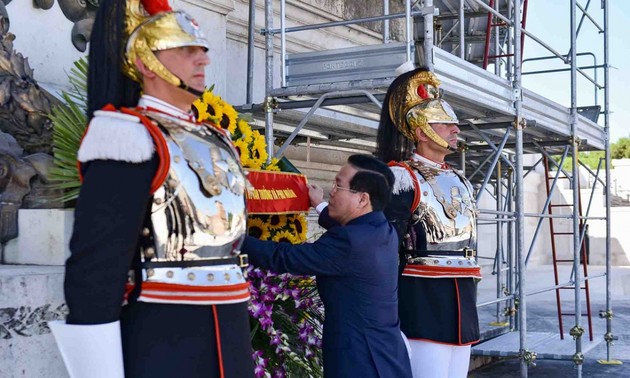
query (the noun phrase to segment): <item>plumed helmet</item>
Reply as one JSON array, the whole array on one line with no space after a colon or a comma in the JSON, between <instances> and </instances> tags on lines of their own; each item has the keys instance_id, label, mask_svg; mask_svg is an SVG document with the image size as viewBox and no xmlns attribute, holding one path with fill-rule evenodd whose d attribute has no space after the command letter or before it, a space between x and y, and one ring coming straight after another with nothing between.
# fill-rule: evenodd
<instances>
[{"instance_id":1,"label":"plumed helmet","mask_svg":"<svg viewBox=\"0 0 630 378\"><path fill-rule=\"evenodd\" d=\"M189 15L182 11L173 11L166 0L128 0L126 12L126 29L128 37L125 49L125 60L124 71L126 75L137 82L141 82L141 75L138 71L135 62L138 57L147 68L172 85L186 89L186 84L178 77L172 73L157 59L154 52L173 48L191 46L198 46L208 50L208 42L196 21Z\"/></svg>"},{"instance_id":2,"label":"plumed helmet","mask_svg":"<svg viewBox=\"0 0 630 378\"><path fill-rule=\"evenodd\" d=\"M428 137L439 145L445 148L449 147L448 143L436 133L430 125L432 123L459 123L458 119L450 105L441 98L439 90L440 82L434 73L424 70L420 70L396 87L391 93L389 108L390 117L402 134L408 139L417 143L415 129L420 128Z\"/></svg>"}]
</instances>

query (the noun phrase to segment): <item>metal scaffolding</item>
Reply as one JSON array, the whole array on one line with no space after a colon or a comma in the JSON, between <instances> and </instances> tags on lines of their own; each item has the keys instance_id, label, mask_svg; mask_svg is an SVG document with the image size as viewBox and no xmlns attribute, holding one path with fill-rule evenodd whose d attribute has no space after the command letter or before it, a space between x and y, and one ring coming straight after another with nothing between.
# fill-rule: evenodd
<instances>
[{"instance_id":1,"label":"metal scaffolding","mask_svg":"<svg viewBox=\"0 0 630 378\"><path fill-rule=\"evenodd\" d=\"M371 151L375 146L376 126L384 94L394 78L394 69L406 61L415 60L434 70L441 80L445 96L459 116L462 142L459 156L450 163L464 171L477 190L477 200L486 192L496 200L495 209L480 209L480 223L496 226L496 252L494 256L479 256L493 261L493 273L496 277L496 298L478 304L479 308L495 308L496 325L504 326L484 335L491 340L475 348L473 354L490 356L519 356L521 363L520 376L527 377L529 364L537 358L571 359L576 365L577 376L581 378L584 353L596 343L582 341L582 284L597 277L581 276L580 261L588 221L606 221L606 310L599 315L606 319L606 332L602 339L607 343L608 361L612 361L610 348L613 340L611 290L610 220L609 71L608 0L602 0L602 25L588 12L591 0L584 6L570 0L570 50L562 55L525 28L527 0L444 0L404 1L404 13L389 14L389 0L383 0L383 15L350 20L342 20L312 25L286 27L286 0L265 0L265 100L263 104L252 104L254 11L255 0L250 0L250 25L247 104L239 109L254 112L254 116L265 120L265 130L270 156L274 155L274 138L282 137L284 142L275 153L278 158L290 144L301 143L304 138L324 145ZM572 274L567 281L534 293L527 290L527 265L543 222L565 218L571 221L572 247ZM527 296L568 287L573 288L575 313L571 335L575 341L573 351L548 352L527 329ZM286 38L288 34L367 23L382 22L382 44L288 54ZM522 87L522 75L547 74L561 71L570 71L571 104L567 108ZM548 191L547 203L539 213L525 213L523 179L544 161L557 166L557 173ZM605 150L605 159L596 171L588 170L595 180L585 214L580 214L579 150ZM598 65L596 53L578 51L577 39L583 22L591 22L603 37L603 64ZM570 180L573 205L570 214L551 214L549 207L560 172ZM577 102L577 74L593 84L595 104L581 108ZM558 59L566 65L564 69L523 72L522 64L528 61ZM525 41L533 41L548 50L551 56L521 60ZM605 195L605 217L588 216L593 196L598 185ZM403 21L404 41L392 41L390 20ZM496 345L510 344L498 338L517 335L518 350L496 348L489 343L494 340ZM526 217L539 219L535 232L529 240L524 229ZM274 50L279 47L280 83L274 83ZM534 165L525 168L523 158L527 154L543 155ZM590 55L595 62L590 66L577 66L577 56ZM279 5L280 28L274 28L274 3ZM573 163L571 173L562 169L562 164L568 157ZM598 104L598 90L604 90L604 104ZM603 127L597 124L599 114L604 114ZM603 71L604 84L598 82L598 72ZM298 126L280 128L278 124ZM486 68L493 65L493 73Z\"/></svg>"}]
</instances>

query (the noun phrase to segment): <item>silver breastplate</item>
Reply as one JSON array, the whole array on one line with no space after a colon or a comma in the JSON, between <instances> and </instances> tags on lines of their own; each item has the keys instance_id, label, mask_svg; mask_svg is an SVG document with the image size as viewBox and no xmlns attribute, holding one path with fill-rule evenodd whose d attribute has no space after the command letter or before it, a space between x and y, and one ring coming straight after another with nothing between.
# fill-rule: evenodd
<instances>
[{"instance_id":1,"label":"silver breastplate","mask_svg":"<svg viewBox=\"0 0 630 378\"><path fill-rule=\"evenodd\" d=\"M427 245L427 250L461 250L465 248L476 249L476 213L472 190L462 178L450 169L435 169L418 162L413 162L409 164L414 168L420 184L421 192L421 199L418 210L419 220L426 231Z\"/></svg>"},{"instance_id":2,"label":"silver breastplate","mask_svg":"<svg viewBox=\"0 0 630 378\"><path fill-rule=\"evenodd\" d=\"M246 231L245 177L236 152L226 136L205 126L192 123L157 112L146 111L145 115L158 122L162 129L170 156L170 168L166 179L162 185L154 194L151 212L152 229L155 248L153 252L144 250L142 256L144 262L150 258L152 262L169 262L213 259L237 255Z\"/></svg>"}]
</instances>

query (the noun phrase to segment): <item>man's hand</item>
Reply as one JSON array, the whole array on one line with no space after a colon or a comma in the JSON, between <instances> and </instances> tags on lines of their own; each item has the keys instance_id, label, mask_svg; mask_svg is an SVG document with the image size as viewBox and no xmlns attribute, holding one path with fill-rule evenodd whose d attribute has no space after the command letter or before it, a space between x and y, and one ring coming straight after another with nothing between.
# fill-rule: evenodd
<instances>
[{"instance_id":1,"label":"man's hand","mask_svg":"<svg viewBox=\"0 0 630 378\"><path fill-rule=\"evenodd\" d=\"M309 199L312 207L317 207L320 203L324 202L323 197L323 190L320 186L313 184L308 184L309 192Z\"/></svg>"}]
</instances>

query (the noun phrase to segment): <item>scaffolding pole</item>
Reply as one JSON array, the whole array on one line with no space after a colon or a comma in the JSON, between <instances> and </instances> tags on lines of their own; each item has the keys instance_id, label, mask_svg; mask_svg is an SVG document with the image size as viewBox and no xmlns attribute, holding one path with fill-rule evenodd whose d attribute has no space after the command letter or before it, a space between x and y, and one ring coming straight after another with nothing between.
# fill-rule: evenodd
<instances>
[{"instance_id":1,"label":"scaffolding pole","mask_svg":"<svg viewBox=\"0 0 630 378\"><path fill-rule=\"evenodd\" d=\"M609 34L608 30L609 22L609 13L608 0L603 0L604 22L604 119L605 145L605 190L606 234L605 248L606 260L606 310L603 315L606 320L606 333L603 337L607 344L607 363L612 363L610 348L613 342L616 338L612 332L612 316L613 318L611 287L612 283L611 254L611 241L610 208L611 204L610 191L611 184L610 173L610 165L611 161L610 150L609 98L609 82L610 78L609 73Z\"/></svg>"},{"instance_id":2,"label":"scaffolding pole","mask_svg":"<svg viewBox=\"0 0 630 378\"><path fill-rule=\"evenodd\" d=\"M528 364L533 361L533 355L527 349L527 306L525 264L524 219L523 156L523 129L525 122L522 118L522 112L521 61L521 44L515 42L521 39L520 19L521 15L521 5L519 0L513 0L513 16L512 25L514 29L514 37L513 41L514 55L513 63L514 69L514 74L512 82L513 89L515 116L514 124L515 132L515 164L516 186L515 206L516 214L516 247L518 270L518 297L519 301L518 310L519 345L520 369L521 377L526 378L528 374Z\"/></svg>"},{"instance_id":3,"label":"scaffolding pole","mask_svg":"<svg viewBox=\"0 0 630 378\"><path fill-rule=\"evenodd\" d=\"M265 103L264 107L265 111L265 139L267 146L268 160L273 156L274 137L273 128L273 115L274 107L273 105L275 101L270 95L273 89L273 65L274 51L274 35L271 31L273 27L273 0L265 0L265 45L266 49L265 60Z\"/></svg>"},{"instance_id":4,"label":"scaffolding pole","mask_svg":"<svg viewBox=\"0 0 630 378\"><path fill-rule=\"evenodd\" d=\"M579 267L581 247L579 225L580 227L579 210L580 206L579 167L578 161L579 143L577 125L577 61L576 48L577 44L576 21L576 0L571 0L570 5L570 38L571 44L570 57L571 69L570 73L571 83L571 104L570 109L572 160L572 180L571 180L573 200L573 217L572 221L573 235L573 262L574 286L574 312L575 326L570 330L570 334L575 339L575 353L572 359L576 366L576 377L582 378L582 366L584 359L582 351L582 337L584 330L581 324L582 309L581 296L581 280Z\"/></svg>"},{"instance_id":5,"label":"scaffolding pole","mask_svg":"<svg viewBox=\"0 0 630 378\"><path fill-rule=\"evenodd\" d=\"M516 284L514 271L515 267L516 254L515 253L515 232L516 222L510 222L507 226L506 239L508 244L507 247L507 267L508 269L506 274L507 288L507 293L513 296L515 292ZM506 209L507 212L513 214L514 208L514 195L513 190L514 186L514 182L513 178L514 174L514 170L510 167L507 171L507 184ZM509 314L509 328L512 332L516 327L516 323L514 318L515 310L515 301L513 297L507 304L507 310Z\"/></svg>"},{"instance_id":6,"label":"scaffolding pole","mask_svg":"<svg viewBox=\"0 0 630 378\"><path fill-rule=\"evenodd\" d=\"M464 9L464 0L459 0L459 10L458 14L459 26L459 38L460 42L459 53L460 59L464 60L465 58L466 47L465 46L465 21L464 14L465 16Z\"/></svg>"},{"instance_id":7,"label":"scaffolding pole","mask_svg":"<svg viewBox=\"0 0 630 378\"><path fill-rule=\"evenodd\" d=\"M496 239L497 247L495 256L496 276L497 274L496 286L496 294L498 298L504 294L503 268L504 258L503 246L504 240L503 241L504 232L503 234L504 222L499 221L495 223L497 232ZM496 183L495 187L496 193L496 207L497 211L503 211L503 201L502 168L501 160L498 160L496 168ZM500 309L500 303L497 303L495 317L497 326L502 325ZM497 218L504 218L500 214Z\"/></svg>"},{"instance_id":8,"label":"scaffolding pole","mask_svg":"<svg viewBox=\"0 0 630 378\"><path fill-rule=\"evenodd\" d=\"M253 102L253 73L254 61L255 41L254 37L255 29L255 15L256 11L255 0L249 0L248 34L247 64L247 71L246 94L246 104L250 106Z\"/></svg>"},{"instance_id":9,"label":"scaffolding pole","mask_svg":"<svg viewBox=\"0 0 630 378\"><path fill-rule=\"evenodd\" d=\"M430 12L426 12L423 9L424 23L424 38L423 49L424 55L422 58L425 60L421 63L429 70L434 72L433 63L433 33L434 35L433 24L434 19L433 12L433 0L425 0L424 4L426 8L430 8ZM408 61L411 60L410 49L413 39L412 24L410 16L411 12L411 0L405 0L405 5L407 14L406 17L406 29L408 53Z\"/></svg>"}]
</instances>

